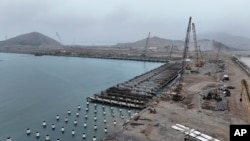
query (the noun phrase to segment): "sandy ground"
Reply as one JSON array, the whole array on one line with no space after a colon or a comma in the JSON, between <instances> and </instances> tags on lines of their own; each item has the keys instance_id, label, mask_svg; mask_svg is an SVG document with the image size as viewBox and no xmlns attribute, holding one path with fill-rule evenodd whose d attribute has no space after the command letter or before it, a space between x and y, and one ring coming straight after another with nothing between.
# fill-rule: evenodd
<instances>
[{"instance_id":1,"label":"sandy ground","mask_svg":"<svg viewBox=\"0 0 250 141\"><path fill-rule=\"evenodd\" d=\"M229 124L245 124L249 123L247 117L246 108L243 102L239 102L241 90L241 80L245 79L250 82L249 78L241 68L227 57L224 61L226 70L217 72L210 66L214 64L205 65L200 74L193 74L189 73L184 75L182 95L186 98L180 102L176 102L172 101L170 95L171 91L170 90L163 92L162 96L157 99L151 106L156 110L156 113L150 113L150 109L146 109L140 113L140 118L136 121L131 119L130 123L125 126L124 129L111 136L106 140L123 141L164 141L162 140L171 141L180 141L184 140L185 135L182 133L171 128L174 124L181 124L197 130L201 132L223 141L229 141ZM224 85L236 87L231 90L231 97L226 97L222 96L225 109L224 111L219 111L204 109L203 110L202 105L205 101L202 99L202 95L206 95L211 89L217 88ZM230 76L230 80L225 82L221 82L220 79L224 74L228 74ZM213 105L214 101L207 101L212 105Z\"/></svg>"}]
</instances>

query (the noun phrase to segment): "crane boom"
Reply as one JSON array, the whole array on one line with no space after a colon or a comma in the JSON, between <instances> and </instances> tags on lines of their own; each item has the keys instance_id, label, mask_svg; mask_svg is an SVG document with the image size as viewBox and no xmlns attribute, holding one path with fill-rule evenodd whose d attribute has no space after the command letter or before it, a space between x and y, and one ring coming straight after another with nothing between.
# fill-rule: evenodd
<instances>
[{"instance_id":1,"label":"crane boom","mask_svg":"<svg viewBox=\"0 0 250 141\"><path fill-rule=\"evenodd\" d=\"M62 44L62 41L60 35L59 36L58 32L56 32L56 36L57 36L61 44Z\"/></svg>"},{"instance_id":2,"label":"crane boom","mask_svg":"<svg viewBox=\"0 0 250 141\"><path fill-rule=\"evenodd\" d=\"M198 64L199 60L198 47L197 43L197 39L196 32L195 25L196 24L192 23L192 27L193 33L194 44L196 56L196 61Z\"/></svg>"},{"instance_id":3,"label":"crane boom","mask_svg":"<svg viewBox=\"0 0 250 141\"><path fill-rule=\"evenodd\" d=\"M187 58L187 54L189 49L189 42L191 27L191 22L192 16L191 18L190 16L189 21L186 34L185 42L183 54L182 67L182 71L183 71L185 66L185 62Z\"/></svg>"},{"instance_id":4,"label":"crane boom","mask_svg":"<svg viewBox=\"0 0 250 141\"><path fill-rule=\"evenodd\" d=\"M148 35L145 46L144 51L142 55L144 57L146 57L146 52L148 49L148 45L150 36L150 32L149 31Z\"/></svg>"}]
</instances>

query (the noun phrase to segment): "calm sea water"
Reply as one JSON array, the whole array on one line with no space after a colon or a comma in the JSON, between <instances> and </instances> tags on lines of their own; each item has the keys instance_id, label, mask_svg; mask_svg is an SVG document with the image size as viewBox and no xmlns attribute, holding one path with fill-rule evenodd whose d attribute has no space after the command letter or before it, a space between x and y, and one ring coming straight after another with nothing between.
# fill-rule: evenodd
<instances>
[{"instance_id":1,"label":"calm sea water","mask_svg":"<svg viewBox=\"0 0 250 141\"><path fill-rule=\"evenodd\" d=\"M93 121L94 113L94 107L92 103L89 107L88 119L84 119L86 104L86 97L90 96L107 88L130 79L135 76L157 67L162 63L156 63L132 61L114 60L67 57L42 56L38 57L32 55L0 53L0 140L4 141L9 135L13 141L35 141L35 131L40 131L40 140L45 140L45 135L50 135L51 140L55 140L59 137L61 141L79 141L84 132L87 136L87 140L92 140L92 136L97 136L97 140L107 135L103 131L104 127L108 127L108 134L121 128L119 124L123 121L120 117L119 107L115 108L115 117L111 116L111 111L108 105L105 106L106 115L102 114L103 110L101 105L97 105L97 121ZM26 128L31 128L31 136L25 136ZM77 119L76 115L78 105L81 105L80 115ZM126 109L122 109L122 113L127 119L129 116ZM47 128L42 128L42 121L47 121ZM63 135L60 131L61 126L65 126L65 132ZM56 129L52 132L51 127L52 122L56 125ZM75 137L71 137L71 129L76 131ZM115 120L119 123L115 128L112 123ZM55 115L60 115L60 120L56 122ZM65 116L69 118L67 125L64 121ZM70 109L72 114L67 116L67 109ZM103 123L103 118L107 118L108 124ZM75 119L79 123L75 127L73 122ZM98 130L94 131L93 126L97 124ZM88 124L87 128L82 127L84 122ZM133 113L137 111L132 110Z\"/></svg>"}]
</instances>

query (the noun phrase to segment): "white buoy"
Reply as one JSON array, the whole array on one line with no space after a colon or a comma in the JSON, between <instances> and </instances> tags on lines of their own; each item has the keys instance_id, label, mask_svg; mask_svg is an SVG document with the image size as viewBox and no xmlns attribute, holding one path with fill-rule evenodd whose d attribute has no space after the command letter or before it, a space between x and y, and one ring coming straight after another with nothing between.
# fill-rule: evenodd
<instances>
[{"instance_id":1,"label":"white buoy","mask_svg":"<svg viewBox=\"0 0 250 141\"><path fill-rule=\"evenodd\" d=\"M83 125L85 129L87 127L87 123L85 121Z\"/></svg>"},{"instance_id":2,"label":"white buoy","mask_svg":"<svg viewBox=\"0 0 250 141\"><path fill-rule=\"evenodd\" d=\"M61 127L61 132L64 133L65 131L64 127Z\"/></svg>"},{"instance_id":3,"label":"white buoy","mask_svg":"<svg viewBox=\"0 0 250 141\"><path fill-rule=\"evenodd\" d=\"M94 120L95 121L97 121L97 117L95 115Z\"/></svg>"},{"instance_id":4,"label":"white buoy","mask_svg":"<svg viewBox=\"0 0 250 141\"><path fill-rule=\"evenodd\" d=\"M56 141L60 141L59 137Z\"/></svg>"},{"instance_id":5,"label":"white buoy","mask_svg":"<svg viewBox=\"0 0 250 141\"><path fill-rule=\"evenodd\" d=\"M75 136L75 130L73 128L72 132L72 136Z\"/></svg>"},{"instance_id":6,"label":"white buoy","mask_svg":"<svg viewBox=\"0 0 250 141\"><path fill-rule=\"evenodd\" d=\"M26 133L28 136L32 133L31 132L30 128L27 128Z\"/></svg>"},{"instance_id":7,"label":"white buoy","mask_svg":"<svg viewBox=\"0 0 250 141\"><path fill-rule=\"evenodd\" d=\"M85 113L85 119L89 118L88 117L87 113L86 115Z\"/></svg>"},{"instance_id":8,"label":"white buoy","mask_svg":"<svg viewBox=\"0 0 250 141\"><path fill-rule=\"evenodd\" d=\"M122 113L121 118L124 119L124 115Z\"/></svg>"},{"instance_id":9,"label":"white buoy","mask_svg":"<svg viewBox=\"0 0 250 141\"><path fill-rule=\"evenodd\" d=\"M46 141L49 141L50 139L49 135L45 135L47 136L45 137Z\"/></svg>"},{"instance_id":10,"label":"white buoy","mask_svg":"<svg viewBox=\"0 0 250 141\"><path fill-rule=\"evenodd\" d=\"M131 110L128 110L128 113L131 114Z\"/></svg>"},{"instance_id":11,"label":"white buoy","mask_svg":"<svg viewBox=\"0 0 250 141\"><path fill-rule=\"evenodd\" d=\"M95 115L97 112L96 108L94 111Z\"/></svg>"},{"instance_id":12,"label":"white buoy","mask_svg":"<svg viewBox=\"0 0 250 141\"><path fill-rule=\"evenodd\" d=\"M45 129L46 125L46 121L43 121L42 125Z\"/></svg>"},{"instance_id":13,"label":"white buoy","mask_svg":"<svg viewBox=\"0 0 250 141\"><path fill-rule=\"evenodd\" d=\"M106 134L107 132L107 128L105 126L104 131Z\"/></svg>"},{"instance_id":14,"label":"white buoy","mask_svg":"<svg viewBox=\"0 0 250 141\"><path fill-rule=\"evenodd\" d=\"M115 117L115 114L113 112L112 116Z\"/></svg>"},{"instance_id":15,"label":"white buoy","mask_svg":"<svg viewBox=\"0 0 250 141\"><path fill-rule=\"evenodd\" d=\"M113 110L113 107L110 107L111 110Z\"/></svg>"},{"instance_id":16,"label":"white buoy","mask_svg":"<svg viewBox=\"0 0 250 141\"><path fill-rule=\"evenodd\" d=\"M107 112L103 111L103 115L106 115L106 113Z\"/></svg>"},{"instance_id":17,"label":"white buoy","mask_svg":"<svg viewBox=\"0 0 250 141\"><path fill-rule=\"evenodd\" d=\"M79 104L77 108L79 110L81 110L81 106Z\"/></svg>"},{"instance_id":18,"label":"white buoy","mask_svg":"<svg viewBox=\"0 0 250 141\"><path fill-rule=\"evenodd\" d=\"M6 141L12 141L12 138L11 137L7 137Z\"/></svg>"},{"instance_id":19,"label":"white buoy","mask_svg":"<svg viewBox=\"0 0 250 141\"><path fill-rule=\"evenodd\" d=\"M122 109L119 109L120 112L122 112Z\"/></svg>"},{"instance_id":20,"label":"white buoy","mask_svg":"<svg viewBox=\"0 0 250 141\"><path fill-rule=\"evenodd\" d=\"M69 118L65 117L65 123L68 123L68 119Z\"/></svg>"},{"instance_id":21,"label":"white buoy","mask_svg":"<svg viewBox=\"0 0 250 141\"><path fill-rule=\"evenodd\" d=\"M96 141L97 139L95 135L93 138L93 141Z\"/></svg>"},{"instance_id":22,"label":"white buoy","mask_svg":"<svg viewBox=\"0 0 250 141\"><path fill-rule=\"evenodd\" d=\"M102 109L105 110L105 106L102 106Z\"/></svg>"},{"instance_id":23,"label":"white buoy","mask_svg":"<svg viewBox=\"0 0 250 141\"><path fill-rule=\"evenodd\" d=\"M87 106L85 109L87 113L89 109L89 108Z\"/></svg>"},{"instance_id":24,"label":"white buoy","mask_svg":"<svg viewBox=\"0 0 250 141\"><path fill-rule=\"evenodd\" d=\"M95 102L94 106L96 107L97 105Z\"/></svg>"},{"instance_id":25,"label":"white buoy","mask_svg":"<svg viewBox=\"0 0 250 141\"><path fill-rule=\"evenodd\" d=\"M74 123L75 127L77 125L77 121L75 119Z\"/></svg>"},{"instance_id":26,"label":"white buoy","mask_svg":"<svg viewBox=\"0 0 250 141\"><path fill-rule=\"evenodd\" d=\"M38 132L36 132L36 138L39 138L40 137L40 133Z\"/></svg>"},{"instance_id":27,"label":"white buoy","mask_svg":"<svg viewBox=\"0 0 250 141\"><path fill-rule=\"evenodd\" d=\"M97 125L94 125L94 130L97 130Z\"/></svg>"},{"instance_id":28,"label":"white buoy","mask_svg":"<svg viewBox=\"0 0 250 141\"><path fill-rule=\"evenodd\" d=\"M84 132L82 135L83 140L84 139L86 139L86 134Z\"/></svg>"},{"instance_id":29,"label":"white buoy","mask_svg":"<svg viewBox=\"0 0 250 141\"><path fill-rule=\"evenodd\" d=\"M56 115L56 120L59 121L60 117L59 115Z\"/></svg>"},{"instance_id":30,"label":"white buoy","mask_svg":"<svg viewBox=\"0 0 250 141\"><path fill-rule=\"evenodd\" d=\"M79 117L79 113L77 111L76 116L77 117Z\"/></svg>"},{"instance_id":31,"label":"white buoy","mask_svg":"<svg viewBox=\"0 0 250 141\"><path fill-rule=\"evenodd\" d=\"M104 121L105 125L107 121L105 118Z\"/></svg>"},{"instance_id":32,"label":"white buoy","mask_svg":"<svg viewBox=\"0 0 250 141\"><path fill-rule=\"evenodd\" d=\"M71 113L70 109L69 111L68 109L67 114L70 115Z\"/></svg>"},{"instance_id":33,"label":"white buoy","mask_svg":"<svg viewBox=\"0 0 250 141\"><path fill-rule=\"evenodd\" d=\"M114 120L113 124L116 125L116 120Z\"/></svg>"},{"instance_id":34,"label":"white buoy","mask_svg":"<svg viewBox=\"0 0 250 141\"><path fill-rule=\"evenodd\" d=\"M55 124L52 124L51 126L52 130L55 130Z\"/></svg>"}]
</instances>

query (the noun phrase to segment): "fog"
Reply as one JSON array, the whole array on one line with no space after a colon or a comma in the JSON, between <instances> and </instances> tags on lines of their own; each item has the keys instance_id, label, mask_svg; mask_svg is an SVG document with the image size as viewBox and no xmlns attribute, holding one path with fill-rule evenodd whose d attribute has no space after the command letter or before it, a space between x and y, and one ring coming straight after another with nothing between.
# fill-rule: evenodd
<instances>
[{"instance_id":1,"label":"fog","mask_svg":"<svg viewBox=\"0 0 250 141\"><path fill-rule=\"evenodd\" d=\"M229 1L227 0L190 0L186 1L180 0L108 0L69 0L65 1L59 0L0 0L0 40L4 40L18 35L35 31L49 36L57 40L56 31L61 36L63 44L86 44L90 45L101 44L114 44L120 42L128 42L137 40L146 37L149 31L155 36L171 39L184 39L189 16L191 16L196 25L197 33L218 32L227 33L240 36L244 36L250 38L249 31L250 20L249 7L250 3L246 0Z\"/></svg>"}]
</instances>

